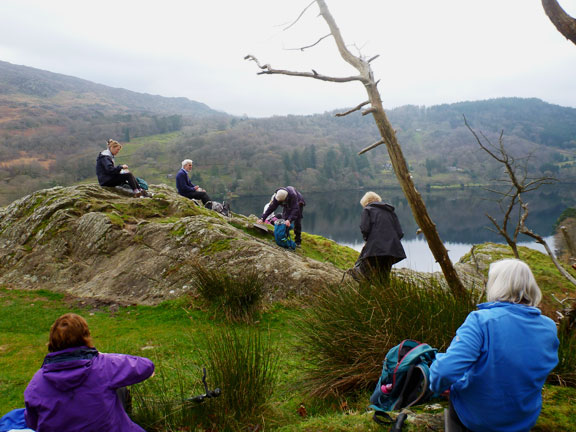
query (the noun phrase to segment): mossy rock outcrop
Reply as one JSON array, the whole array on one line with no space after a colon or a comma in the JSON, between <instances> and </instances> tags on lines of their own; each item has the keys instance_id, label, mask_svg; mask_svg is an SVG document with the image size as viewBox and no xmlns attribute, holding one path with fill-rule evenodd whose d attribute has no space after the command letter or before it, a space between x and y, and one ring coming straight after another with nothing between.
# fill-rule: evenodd
<instances>
[{"instance_id":1,"label":"mossy rock outcrop","mask_svg":"<svg viewBox=\"0 0 576 432\"><path fill-rule=\"evenodd\" d=\"M272 237L251 230L254 219L235 214L228 218L197 205L194 201L179 196L173 188L163 185L152 186L153 198L132 198L116 188L103 188L96 185L82 185L74 187L58 187L36 192L0 209L0 284L11 288L44 289L68 292L76 296L91 297L130 303L155 304L166 299L180 296L190 291L196 264L238 276L248 269L255 269L265 275L267 283L267 298L271 301L308 294L321 284L338 283L342 277L342 270L331 264L306 257L301 251L295 253L276 246Z\"/></svg>"}]
</instances>

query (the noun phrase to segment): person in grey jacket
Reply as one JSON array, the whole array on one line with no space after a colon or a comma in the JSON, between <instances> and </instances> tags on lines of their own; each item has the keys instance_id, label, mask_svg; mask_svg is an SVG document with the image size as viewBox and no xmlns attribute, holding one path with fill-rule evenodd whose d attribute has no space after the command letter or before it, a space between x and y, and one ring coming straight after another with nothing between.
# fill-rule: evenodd
<instances>
[{"instance_id":1,"label":"person in grey jacket","mask_svg":"<svg viewBox=\"0 0 576 432\"><path fill-rule=\"evenodd\" d=\"M407 257L400 240L404 234L393 206L383 202L380 196L374 192L367 192L362 198L360 203L363 207L360 228L365 244L356 263L360 274L365 278L370 279L375 276L381 277L387 282L393 265Z\"/></svg>"}]
</instances>

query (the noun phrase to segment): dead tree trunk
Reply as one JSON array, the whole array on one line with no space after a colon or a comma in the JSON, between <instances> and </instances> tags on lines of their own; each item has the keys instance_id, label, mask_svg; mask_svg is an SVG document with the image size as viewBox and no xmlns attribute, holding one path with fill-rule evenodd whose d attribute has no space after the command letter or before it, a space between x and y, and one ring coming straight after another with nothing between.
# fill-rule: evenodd
<instances>
[{"instance_id":1,"label":"dead tree trunk","mask_svg":"<svg viewBox=\"0 0 576 432\"><path fill-rule=\"evenodd\" d=\"M558 3L557 0L542 0L542 5L550 20L561 34L576 45L576 19L567 14Z\"/></svg>"},{"instance_id":2,"label":"dead tree trunk","mask_svg":"<svg viewBox=\"0 0 576 432\"><path fill-rule=\"evenodd\" d=\"M254 56L249 55L245 58L255 61L262 70L259 74L280 74L307 77L326 81L339 82L361 81L367 91L369 100L357 106L343 115L356 111L369 104L369 108L363 111L363 115L372 114L382 139L361 151L360 154L370 150L382 144L386 145L393 168L414 216L415 220L424 234L430 249L434 257L439 264L450 288L454 294L459 296L465 294L465 289L449 257L446 249L429 214L421 196L416 189L409 172L407 163L396 137L395 132L386 116L370 64L377 56L367 60L354 55L349 51L342 37L341 33L324 0L315 0L320 9L320 13L329 26L331 34L335 41L341 57L358 71L360 75L341 78L335 78L319 74L315 71L310 72L295 72L274 69L269 65L260 65Z\"/></svg>"}]
</instances>

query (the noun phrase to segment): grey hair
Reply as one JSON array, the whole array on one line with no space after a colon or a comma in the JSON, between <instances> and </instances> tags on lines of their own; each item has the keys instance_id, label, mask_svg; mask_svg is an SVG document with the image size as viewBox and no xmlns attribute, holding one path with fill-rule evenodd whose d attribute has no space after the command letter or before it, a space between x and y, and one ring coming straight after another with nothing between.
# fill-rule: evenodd
<instances>
[{"instance_id":1,"label":"grey hair","mask_svg":"<svg viewBox=\"0 0 576 432\"><path fill-rule=\"evenodd\" d=\"M186 159L182 161L182 168L183 168L188 164L193 164L193 161L190 159Z\"/></svg>"},{"instance_id":2,"label":"grey hair","mask_svg":"<svg viewBox=\"0 0 576 432\"><path fill-rule=\"evenodd\" d=\"M365 207L369 204L373 202L378 202L382 201L382 198L377 194L375 192L369 191L361 198L360 203L363 206L361 207Z\"/></svg>"},{"instance_id":3,"label":"grey hair","mask_svg":"<svg viewBox=\"0 0 576 432\"><path fill-rule=\"evenodd\" d=\"M499 301L526 304L530 306L537 306L543 297L540 289L537 284L530 267L523 261L516 259L504 259L495 262L490 265L487 286L487 301Z\"/></svg>"}]
</instances>

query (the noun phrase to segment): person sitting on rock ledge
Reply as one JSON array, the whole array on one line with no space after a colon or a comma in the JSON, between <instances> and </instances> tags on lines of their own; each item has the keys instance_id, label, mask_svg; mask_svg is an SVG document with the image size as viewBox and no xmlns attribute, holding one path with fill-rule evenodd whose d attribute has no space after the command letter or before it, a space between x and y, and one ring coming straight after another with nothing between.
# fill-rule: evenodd
<instances>
[{"instance_id":1,"label":"person sitting on rock ledge","mask_svg":"<svg viewBox=\"0 0 576 432\"><path fill-rule=\"evenodd\" d=\"M122 148L121 144L115 140L109 139L107 143L107 149L99 153L96 166L96 173L100 186L113 187L128 184L132 190L134 197L147 196L146 191L140 188L135 176L128 170L128 165L123 165L115 166L114 162L114 158Z\"/></svg>"},{"instance_id":2,"label":"person sitting on rock ledge","mask_svg":"<svg viewBox=\"0 0 576 432\"><path fill-rule=\"evenodd\" d=\"M182 168L178 172L176 176L176 186L179 194L190 199L200 199L206 208L211 209L211 200L206 191L197 185L192 184L187 174L192 170L193 165L193 161L189 159L182 160Z\"/></svg>"},{"instance_id":3,"label":"person sitting on rock ledge","mask_svg":"<svg viewBox=\"0 0 576 432\"><path fill-rule=\"evenodd\" d=\"M143 381L154 375L154 363L146 358L128 355L100 353L93 345L88 325L84 318L76 314L69 313L59 317L51 326L48 347L49 352L44 359L42 366L36 373L24 392L26 426L37 431L71 431L144 432L144 430L130 419L123 407L123 398L126 394L126 387Z\"/></svg>"}]
</instances>

